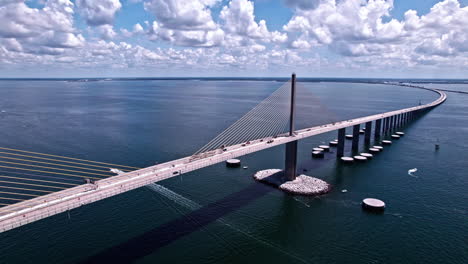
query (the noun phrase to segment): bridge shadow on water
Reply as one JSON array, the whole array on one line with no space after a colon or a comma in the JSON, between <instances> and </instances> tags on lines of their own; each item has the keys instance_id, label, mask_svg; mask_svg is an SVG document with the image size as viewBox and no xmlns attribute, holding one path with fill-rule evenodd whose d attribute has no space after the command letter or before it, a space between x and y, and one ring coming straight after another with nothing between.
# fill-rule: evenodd
<instances>
[{"instance_id":1,"label":"bridge shadow on water","mask_svg":"<svg viewBox=\"0 0 468 264\"><path fill-rule=\"evenodd\" d=\"M192 233L230 213L275 190L274 188L261 184L255 182L244 189L229 195L222 199L207 205L203 207L146 232L123 243L107 249L81 262L82 263L131 263L139 259L152 253L176 240Z\"/></svg>"},{"instance_id":2,"label":"bridge shadow on water","mask_svg":"<svg viewBox=\"0 0 468 264\"><path fill-rule=\"evenodd\" d=\"M86 259L79 263L131 263L157 251L161 248L218 220L226 215L243 207L273 191L278 191L277 189L268 185L254 182L240 191L230 194L222 199L202 207L171 221L157 227L118 245L114 246ZM315 159L302 162L298 167L298 174L302 173L313 176L313 171L329 162L331 162L336 158L335 153L332 151L326 154L324 159Z\"/></svg>"}]
</instances>

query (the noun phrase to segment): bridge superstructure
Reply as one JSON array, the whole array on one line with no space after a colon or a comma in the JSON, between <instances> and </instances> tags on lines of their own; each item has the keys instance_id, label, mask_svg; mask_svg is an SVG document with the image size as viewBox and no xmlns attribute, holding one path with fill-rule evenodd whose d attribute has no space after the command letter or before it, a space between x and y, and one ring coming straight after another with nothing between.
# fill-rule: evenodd
<instances>
[{"instance_id":1,"label":"bridge superstructure","mask_svg":"<svg viewBox=\"0 0 468 264\"><path fill-rule=\"evenodd\" d=\"M421 114L444 102L447 96L444 92L434 89L419 87L413 87L431 91L436 93L440 96L433 102L426 104L383 113L326 124L298 130L294 130L293 114L291 116L290 131L276 136L270 136L228 146L216 149L212 149L193 155L114 176L20 202L0 208L0 232L2 232L91 203L170 178L235 158L284 144L289 146L286 152L286 172L289 166L294 166L288 170L293 174L288 176L292 180L295 176L296 158L289 155L296 155L298 140L333 131L338 130L338 140L337 157L343 156L344 150L344 134L346 127L353 127L353 134L359 133L360 124L365 124L366 129L364 139L366 144L370 140L373 122L375 124L374 135L376 139L396 128L407 123ZM293 112L295 76L293 76L292 83L291 110ZM359 136L353 137L352 150L358 144Z\"/></svg>"}]
</instances>

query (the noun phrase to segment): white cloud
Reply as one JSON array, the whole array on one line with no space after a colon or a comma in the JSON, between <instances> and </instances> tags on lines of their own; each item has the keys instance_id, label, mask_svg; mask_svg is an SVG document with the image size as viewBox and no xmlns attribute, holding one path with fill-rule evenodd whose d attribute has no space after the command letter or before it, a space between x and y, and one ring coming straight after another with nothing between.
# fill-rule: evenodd
<instances>
[{"instance_id":1,"label":"white cloud","mask_svg":"<svg viewBox=\"0 0 468 264\"><path fill-rule=\"evenodd\" d=\"M162 69L174 71L183 75L191 69L216 71L254 73L271 70L281 73L297 69L316 72L321 69L328 69L331 73L353 72L387 72L402 69L453 69L459 72L468 70L468 7L462 7L457 0L445 0L433 6L427 14L420 15L416 11L408 10L400 21L389 16L394 2L390 0L285 0L293 9L293 17L280 31L270 31L267 26L273 21L255 19L254 1L244 0L219 1L215 0L146 0L143 7L154 15L155 21L140 21L129 28L116 31L112 24L116 14L121 8L120 1L76 1L78 8L70 0L47 0L42 8L31 8L22 1L0 0L0 67L31 67L60 65L61 68L104 69L111 67L119 69ZM75 29L74 21L77 17L76 10L92 26L85 29ZM219 17L212 18L212 8L221 9ZM120 10L123 17L126 11Z\"/></svg>"},{"instance_id":2,"label":"white cloud","mask_svg":"<svg viewBox=\"0 0 468 264\"><path fill-rule=\"evenodd\" d=\"M110 40L116 37L117 33L114 30L112 25L108 25L106 24L104 25L98 26L97 29L100 34L101 38L105 39L106 40Z\"/></svg>"},{"instance_id":3,"label":"white cloud","mask_svg":"<svg viewBox=\"0 0 468 264\"><path fill-rule=\"evenodd\" d=\"M119 0L76 0L76 4L78 8L79 12L89 25L96 26L104 25L109 24L113 24L114 18L116 13L122 6Z\"/></svg>"},{"instance_id":4,"label":"white cloud","mask_svg":"<svg viewBox=\"0 0 468 264\"><path fill-rule=\"evenodd\" d=\"M81 34L77 33L73 26L73 3L67 0L48 0L42 9L30 8L22 1L11 1L6 5L0 6L0 38L5 38L10 39L3 42L7 49L32 53L60 54L65 49L78 47L83 45L85 40Z\"/></svg>"},{"instance_id":5,"label":"white cloud","mask_svg":"<svg viewBox=\"0 0 468 264\"><path fill-rule=\"evenodd\" d=\"M161 40L170 42L180 46L199 47L212 47L221 45L224 37L224 33L212 19L210 8L216 4L219 0L151 0L144 3L145 9L153 13L156 17L148 31L149 38L154 41Z\"/></svg>"},{"instance_id":6,"label":"white cloud","mask_svg":"<svg viewBox=\"0 0 468 264\"><path fill-rule=\"evenodd\" d=\"M154 14L158 22L162 27L174 30L212 30L216 29L216 25L212 19L210 7L212 7L219 0L151 0L144 3L145 9Z\"/></svg>"},{"instance_id":7,"label":"white cloud","mask_svg":"<svg viewBox=\"0 0 468 264\"><path fill-rule=\"evenodd\" d=\"M266 42L272 41L279 42L284 42L287 38L286 34L275 31L276 32L270 32L267 28L266 21L261 19L258 23L255 21L254 6L253 2L246 0L233 0L229 2L228 6L224 6L220 13L220 18L224 21L223 28L226 33L262 40Z\"/></svg>"},{"instance_id":8,"label":"white cloud","mask_svg":"<svg viewBox=\"0 0 468 264\"><path fill-rule=\"evenodd\" d=\"M467 57L468 45L468 32L466 28L468 24L468 7L462 8L457 0L445 0L434 5L428 14L419 17L415 10L408 10L401 21L389 17L393 4L393 0L370 0L366 1L354 0L324 0L316 1L316 5L309 7L303 7L299 1L287 1L295 5L295 14L283 28L289 35L291 48L313 49L315 47L327 47L332 51L349 58L349 63L357 63L370 67L400 67L404 65L410 67L421 65L438 64L445 65L450 62L446 57L459 57L454 62Z\"/></svg>"}]
</instances>

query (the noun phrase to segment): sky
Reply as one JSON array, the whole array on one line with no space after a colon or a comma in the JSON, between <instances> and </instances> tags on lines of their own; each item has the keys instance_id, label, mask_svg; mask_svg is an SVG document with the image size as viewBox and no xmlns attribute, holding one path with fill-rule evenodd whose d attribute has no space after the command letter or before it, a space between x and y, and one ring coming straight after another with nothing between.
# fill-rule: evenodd
<instances>
[{"instance_id":1,"label":"sky","mask_svg":"<svg viewBox=\"0 0 468 264\"><path fill-rule=\"evenodd\" d=\"M300 77L410 78L468 78L468 0L218 0L0 0L0 78L127 77L285 77L294 72Z\"/></svg>"}]
</instances>

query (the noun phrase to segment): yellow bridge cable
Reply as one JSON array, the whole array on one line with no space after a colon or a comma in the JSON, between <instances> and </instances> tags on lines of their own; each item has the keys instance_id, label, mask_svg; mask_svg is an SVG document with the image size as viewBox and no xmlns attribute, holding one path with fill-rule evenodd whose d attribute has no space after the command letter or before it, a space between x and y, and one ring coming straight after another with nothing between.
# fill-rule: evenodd
<instances>
[{"instance_id":1,"label":"yellow bridge cable","mask_svg":"<svg viewBox=\"0 0 468 264\"><path fill-rule=\"evenodd\" d=\"M34 156L19 154L15 153L5 152L0 151L1 154L5 154L17 156L32 158L37 159L45 160L56 161L66 163L83 165L93 167L111 169L107 166L98 165L82 163L69 161L54 159L46 158L42 157ZM127 172L128 172L131 170L123 169L122 170L122 171ZM122 165L117 165L120 166Z\"/></svg>"},{"instance_id":2,"label":"yellow bridge cable","mask_svg":"<svg viewBox=\"0 0 468 264\"><path fill-rule=\"evenodd\" d=\"M95 163L100 164L110 165L123 167L135 169L140 169L140 168L129 166L115 164L109 163L100 162L82 159L73 158L64 156L54 155L41 153L29 151L20 150L16 149L0 147L0 149L2 149L20 152L27 153L42 155L47 156L63 158L67 159L76 160L82 161Z\"/></svg>"},{"instance_id":3,"label":"yellow bridge cable","mask_svg":"<svg viewBox=\"0 0 468 264\"><path fill-rule=\"evenodd\" d=\"M95 173L91 173L80 171L63 169L50 167L37 165L27 164L12 162L4 161L0 161L0 163L5 163L17 165L32 167L35 167L48 169L64 171L69 172L81 173L89 175L94 175L108 177L113 175L108 175Z\"/></svg>"},{"instance_id":4,"label":"yellow bridge cable","mask_svg":"<svg viewBox=\"0 0 468 264\"><path fill-rule=\"evenodd\" d=\"M8 192L0 191L0 193L9 194L17 195L22 196L26 196L37 197L42 195L38 195L28 194L20 193ZM17 200L22 201L25 199L20 200L22 199L7 198L3 198L2 196L2 199L6 199Z\"/></svg>"},{"instance_id":5,"label":"yellow bridge cable","mask_svg":"<svg viewBox=\"0 0 468 264\"><path fill-rule=\"evenodd\" d=\"M4 188L17 190L21 190L30 191L39 192L52 193L53 191L40 190L36 189L22 188L18 187L14 187L4 186L0 185L0 188Z\"/></svg>"},{"instance_id":6,"label":"yellow bridge cable","mask_svg":"<svg viewBox=\"0 0 468 264\"><path fill-rule=\"evenodd\" d=\"M15 212L17 210L21 210L21 208L30 208L33 206L23 205L19 205L18 203L8 204L1 203L1 204L11 207L15 207L19 209L12 209L0 208L0 212ZM0 199L4 199L2 198L0 197ZM4 198L7 199L9 198ZM24 201L23 199L22 201Z\"/></svg>"},{"instance_id":7,"label":"yellow bridge cable","mask_svg":"<svg viewBox=\"0 0 468 264\"><path fill-rule=\"evenodd\" d=\"M68 165L63 165L61 164L44 162L32 160L22 159L10 157L0 156L0 158L23 161L36 163L45 164L64 167L76 168L80 169L96 171L101 172L110 172L110 170L101 170L89 168L84 167L80 167Z\"/></svg>"},{"instance_id":8,"label":"yellow bridge cable","mask_svg":"<svg viewBox=\"0 0 468 264\"><path fill-rule=\"evenodd\" d=\"M6 183L11 184L24 185L40 187L51 188L63 190L64 189L68 189L65 187L61 187L51 186L36 184L28 183L16 182L4 181L0 180L0 183Z\"/></svg>"},{"instance_id":9,"label":"yellow bridge cable","mask_svg":"<svg viewBox=\"0 0 468 264\"><path fill-rule=\"evenodd\" d=\"M4 197L0 197L0 200L4 199L8 200L21 201L25 201L25 199L10 198ZM8 193L7 191L7 194L16 194L14 193ZM1 193L6 193L4 192L0 192Z\"/></svg>"},{"instance_id":10,"label":"yellow bridge cable","mask_svg":"<svg viewBox=\"0 0 468 264\"><path fill-rule=\"evenodd\" d=\"M8 175L11 176L28 176L44 178L50 178L56 180L58 179L63 180L75 182L79 184L83 183L82 182L81 180L75 179L66 178L53 175L43 175L33 174L21 172L22 173L14 172L10 171L0 170L0 173L4 173L13 174L15 175ZM29 178L24 178L27 179ZM33 180L32 178L31 180ZM68 184L70 184L69 182Z\"/></svg>"},{"instance_id":11,"label":"yellow bridge cable","mask_svg":"<svg viewBox=\"0 0 468 264\"><path fill-rule=\"evenodd\" d=\"M69 174L63 173L51 172L38 170L22 168L14 167L4 166L0 165L0 167L4 168L15 169L29 171L39 172L43 173L47 173L61 175L69 176L74 177L86 178L99 180L103 178L89 177L78 175Z\"/></svg>"},{"instance_id":12,"label":"yellow bridge cable","mask_svg":"<svg viewBox=\"0 0 468 264\"><path fill-rule=\"evenodd\" d=\"M42 182L58 184L72 186L77 186L77 184L64 183L60 182L56 181L58 182L53 181L41 180L31 179L18 177L8 176L0 175L0 178L7 178L23 180L29 181L33 181Z\"/></svg>"}]
</instances>

